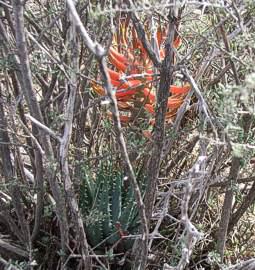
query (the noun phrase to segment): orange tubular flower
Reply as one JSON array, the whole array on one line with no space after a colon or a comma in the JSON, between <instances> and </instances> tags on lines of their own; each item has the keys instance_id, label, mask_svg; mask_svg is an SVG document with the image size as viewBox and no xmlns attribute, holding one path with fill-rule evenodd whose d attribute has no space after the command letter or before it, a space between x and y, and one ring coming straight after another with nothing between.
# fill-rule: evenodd
<instances>
[{"instance_id":1,"label":"orange tubular flower","mask_svg":"<svg viewBox=\"0 0 255 270\"><path fill-rule=\"evenodd\" d=\"M111 79L111 82L114 87L117 87L117 89L126 89L130 87L128 83L129 82L121 81L122 80L116 81Z\"/></svg>"},{"instance_id":2,"label":"orange tubular flower","mask_svg":"<svg viewBox=\"0 0 255 270\"><path fill-rule=\"evenodd\" d=\"M191 86L188 84L183 85L185 86L179 86L171 85L169 91L170 89L170 93L173 94L186 94L191 90Z\"/></svg>"},{"instance_id":3,"label":"orange tubular flower","mask_svg":"<svg viewBox=\"0 0 255 270\"><path fill-rule=\"evenodd\" d=\"M115 95L118 101L119 100L124 100L128 101L130 98L130 96L133 96L136 92L136 90L132 89L134 90L130 89L132 90L128 90L118 91L116 92Z\"/></svg>"},{"instance_id":4,"label":"orange tubular flower","mask_svg":"<svg viewBox=\"0 0 255 270\"><path fill-rule=\"evenodd\" d=\"M168 104L167 105L170 110L174 110L179 108L182 104L183 103L183 99L175 98L170 97L168 100Z\"/></svg>"},{"instance_id":5,"label":"orange tubular flower","mask_svg":"<svg viewBox=\"0 0 255 270\"><path fill-rule=\"evenodd\" d=\"M120 81L111 80L112 85L116 86L119 89L123 89L127 90L131 88L132 89L138 87L141 83L140 81L136 80Z\"/></svg>"},{"instance_id":6,"label":"orange tubular flower","mask_svg":"<svg viewBox=\"0 0 255 270\"><path fill-rule=\"evenodd\" d=\"M108 68L108 72L110 77L112 80L116 80L117 81L121 79L121 74Z\"/></svg>"},{"instance_id":7,"label":"orange tubular flower","mask_svg":"<svg viewBox=\"0 0 255 270\"><path fill-rule=\"evenodd\" d=\"M174 48L177 48L181 45L182 41L180 37L181 36L177 36L173 43Z\"/></svg>"},{"instance_id":8,"label":"orange tubular flower","mask_svg":"<svg viewBox=\"0 0 255 270\"><path fill-rule=\"evenodd\" d=\"M113 48L111 47L109 51L109 54L119 61L126 65L128 65L130 62L125 56L119 53ZM133 56L131 55L128 56L132 59L130 59L132 62L133 58L132 60Z\"/></svg>"},{"instance_id":9,"label":"orange tubular flower","mask_svg":"<svg viewBox=\"0 0 255 270\"><path fill-rule=\"evenodd\" d=\"M118 101L118 106L119 110L126 111L130 111L132 108L132 106L127 102L122 101Z\"/></svg>"},{"instance_id":10,"label":"orange tubular flower","mask_svg":"<svg viewBox=\"0 0 255 270\"><path fill-rule=\"evenodd\" d=\"M154 106L150 104L146 104L144 105L146 110L150 113L154 115L155 114L154 107Z\"/></svg>"},{"instance_id":11,"label":"orange tubular flower","mask_svg":"<svg viewBox=\"0 0 255 270\"><path fill-rule=\"evenodd\" d=\"M156 99L155 96L156 95L152 93L152 91L147 88L144 88L143 91L146 101L148 100L147 104L148 103L155 103Z\"/></svg>"},{"instance_id":12,"label":"orange tubular flower","mask_svg":"<svg viewBox=\"0 0 255 270\"><path fill-rule=\"evenodd\" d=\"M123 72L126 72L128 66L122 62L120 61L111 54L109 54L109 59L112 64L113 65L119 70Z\"/></svg>"},{"instance_id":13,"label":"orange tubular flower","mask_svg":"<svg viewBox=\"0 0 255 270\"><path fill-rule=\"evenodd\" d=\"M91 83L94 91L100 96L104 96L105 95L105 91L102 86L98 85L94 82Z\"/></svg>"}]
</instances>

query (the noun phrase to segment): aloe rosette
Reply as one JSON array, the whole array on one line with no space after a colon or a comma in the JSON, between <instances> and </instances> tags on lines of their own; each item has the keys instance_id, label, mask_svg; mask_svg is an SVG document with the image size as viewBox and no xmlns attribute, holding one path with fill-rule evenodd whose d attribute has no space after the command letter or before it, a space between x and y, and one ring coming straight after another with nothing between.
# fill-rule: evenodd
<instances>
[{"instance_id":1,"label":"aloe rosette","mask_svg":"<svg viewBox=\"0 0 255 270\"><path fill-rule=\"evenodd\" d=\"M123 250L127 250L132 247L133 239L126 236L138 233L139 225L139 218L137 206L135 200L134 193L130 185L126 184L124 175L120 171L116 170L111 162L107 162L99 165L96 173L92 173L88 168L84 167L83 174L82 183L80 191L80 207L84 218L85 228L89 243L95 250L99 252L106 249L110 249L114 246L117 251ZM145 182L141 176L137 175L141 182ZM144 184L140 183L142 191L144 189Z\"/></svg>"}]
</instances>

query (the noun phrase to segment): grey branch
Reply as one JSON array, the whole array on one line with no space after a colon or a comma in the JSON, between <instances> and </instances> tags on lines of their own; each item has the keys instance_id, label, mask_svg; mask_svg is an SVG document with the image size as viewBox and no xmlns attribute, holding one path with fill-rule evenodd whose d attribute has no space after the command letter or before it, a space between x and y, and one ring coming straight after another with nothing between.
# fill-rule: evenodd
<instances>
[{"instance_id":1,"label":"grey branch","mask_svg":"<svg viewBox=\"0 0 255 270\"><path fill-rule=\"evenodd\" d=\"M30 115L29 114L25 114L26 117L38 127L44 131L46 133L60 142L61 142L61 138L55 134L55 132L53 131L48 127L40 122Z\"/></svg>"}]
</instances>

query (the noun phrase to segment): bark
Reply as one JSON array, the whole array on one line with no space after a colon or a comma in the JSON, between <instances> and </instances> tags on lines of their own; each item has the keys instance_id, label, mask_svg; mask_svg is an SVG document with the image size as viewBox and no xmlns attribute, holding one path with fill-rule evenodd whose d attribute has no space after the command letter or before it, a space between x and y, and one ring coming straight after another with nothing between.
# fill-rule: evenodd
<instances>
[{"instance_id":1,"label":"bark","mask_svg":"<svg viewBox=\"0 0 255 270\"><path fill-rule=\"evenodd\" d=\"M172 45L173 44L176 26L177 21L170 11L169 16L168 34L165 46L166 55L161 67L160 72L160 78L159 89L157 93L156 115L155 120L155 126L153 136L153 144L150 161L149 162L147 176L148 174L148 182L145 195L146 214L148 221L151 217L155 200L156 190L160 167L162 153L164 144L165 136L165 116L167 108L167 103L169 95L169 88L171 83L174 69L172 65L174 57L174 51Z\"/></svg>"}]
</instances>

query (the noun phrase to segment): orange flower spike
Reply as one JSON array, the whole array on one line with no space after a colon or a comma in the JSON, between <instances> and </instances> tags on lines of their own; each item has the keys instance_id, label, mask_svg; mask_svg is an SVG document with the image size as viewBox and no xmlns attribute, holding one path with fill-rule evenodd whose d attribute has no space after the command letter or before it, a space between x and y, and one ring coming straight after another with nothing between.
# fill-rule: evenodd
<instances>
[{"instance_id":1,"label":"orange flower spike","mask_svg":"<svg viewBox=\"0 0 255 270\"><path fill-rule=\"evenodd\" d=\"M123 25L122 36L123 42L124 43L120 44L122 48L126 49L128 52L128 50L130 46L129 39L128 35L129 36L128 26L126 24L124 27Z\"/></svg>"},{"instance_id":2,"label":"orange flower spike","mask_svg":"<svg viewBox=\"0 0 255 270\"><path fill-rule=\"evenodd\" d=\"M144 72L146 75L144 79L148 82L152 81L152 80L156 78L152 75L156 74L153 72L155 72L152 68L151 63L148 63L148 64L144 66ZM150 75L152 76L149 76Z\"/></svg>"},{"instance_id":3,"label":"orange flower spike","mask_svg":"<svg viewBox=\"0 0 255 270\"><path fill-rule=\"evenodd\" d=\"M127 48L126 35L126 29L125 25L122 25L121 23L120 28L120 42L121 40L120 44L124 47Z\"/></svg>"},{"instance_id":4,"label":"orange flower spike","mask_svg":"<svg viewBox=\"0 0 255 270\"><path fill-rule=\"evenodd\" d=\"M134 28L132 28L132 36L133 50L139 50L141 53L141 57L146 57L147 55L145 50L143 46L141 41L139 40L136 32Z\"/></svg>"},{"instance_id":5,"label":"orange flower spike","mask_svg":"<svg viewBox=\"0 0 255 270\"><path fill-rule=\"evenodd\" d=\"M178 48L181 44L181 40L180 37L178 37L174 40L173 44L174 48ZM165 51L162 47L162 49L160 49L160 58L161 60L164 59L165 55Z\"/></svg>"},{"instance_id":6,"label":"orange flower spike","mask_svg":"<svg viewBox=\"0 0 255 270\"><path fill-rule=\"evenodd\" d=\"M138 43L140 51L141 51L141 56L144 60L145 59L148 57L146 50L145 50L141 41L138 42Z\"/></svg>"},{"instance_id":7,"label":"orange flower spike","mask_svg":"<svg viewBox=\"0 0 255 270\"><path fill-rule=\"evenodd\" d=\"M186 94L191 90L191 86L188 84L183 85L185 86L179 86L171 85L169 90L171 94Z\"/></svg>"},{"instance_id":8,"label":"orange flower spike","mask_svg":"<svg viewBox=\"0 0 255 270\"><path fill-rule=\"evenodd\" d=\"M133 95L125 95L127 96L116 97L118 103L121 102L128 102L133 101ZM125 109L124 109L120 108L120 110L127 110ZM130 110L133 108L128 109Z\"/></svg>"},{"instance_id":9,"label":"orange flower spike","mask_svg":"<svg viewBox=\"0 0 255 270\"><path fill-rule=\"evenodd\" d=\"M132 30L132 45L133 49L137 49L138 47L138 40L136 32L133 26L131 32Z\"/></svg>"},{"instance_id":10,"label":"orange flower spike","mask_svg":"<svg viewBox=\"0 0 255 270\"><path fill-rule=\"evenodd\" d=\"M135 95L138 91L137 86L138 88L141 84L141 82L137 80L133 80L125 82L125 86L124 88L122 84L121 86L122 88L116 91L116 97L117 99L121 98L125 98L126 96L130 96Z\"/></svg>"},{"instance_id":11,"label":"orange flower spike","mask_svg":"<svg viewBox=\"0 0 255 270\"><path fill-rule=\"evenodd\" d=\"M128 47L127 42L127 30L128 32L129 19L123 19L125 20L121 20L120 26L119 29L121 40L121 45L122 45L126 48Z\"/></svg>"},{"instance_id":12,"label":"orange flower spike","mask_svg":"<svg viewBox=\"0 0 255 270\"><path fill-rule=\"evenodd\" d=\"M121 62L114 57L113 55L109 54L109 59L112 65L113 65L119 70L123 72L125 72L127 69L127 65L126 65L122 62Z\"/></svg>"},{"instance_id":13,"label":"orange flower spike","mask_svg":"<svg viewBox=\"0 0 255 270\"><path fill-rule=\"evenodd\" d=\"M152 75L153 74L153 70L151 69L147 69L146 72L147 73Z\"/></svg>"},{"instance_id":14,"label":"orange flower spike","mask_svg":"<svg viewBox=\"0 0 255 270\"><path fill-rule=\"evenodd\" d=\"M165 118L166 120L171 119L173 119L176 115L176 111L171 111L170 109L170 111L166 113Z\"/></svg>"}]
</instances>

